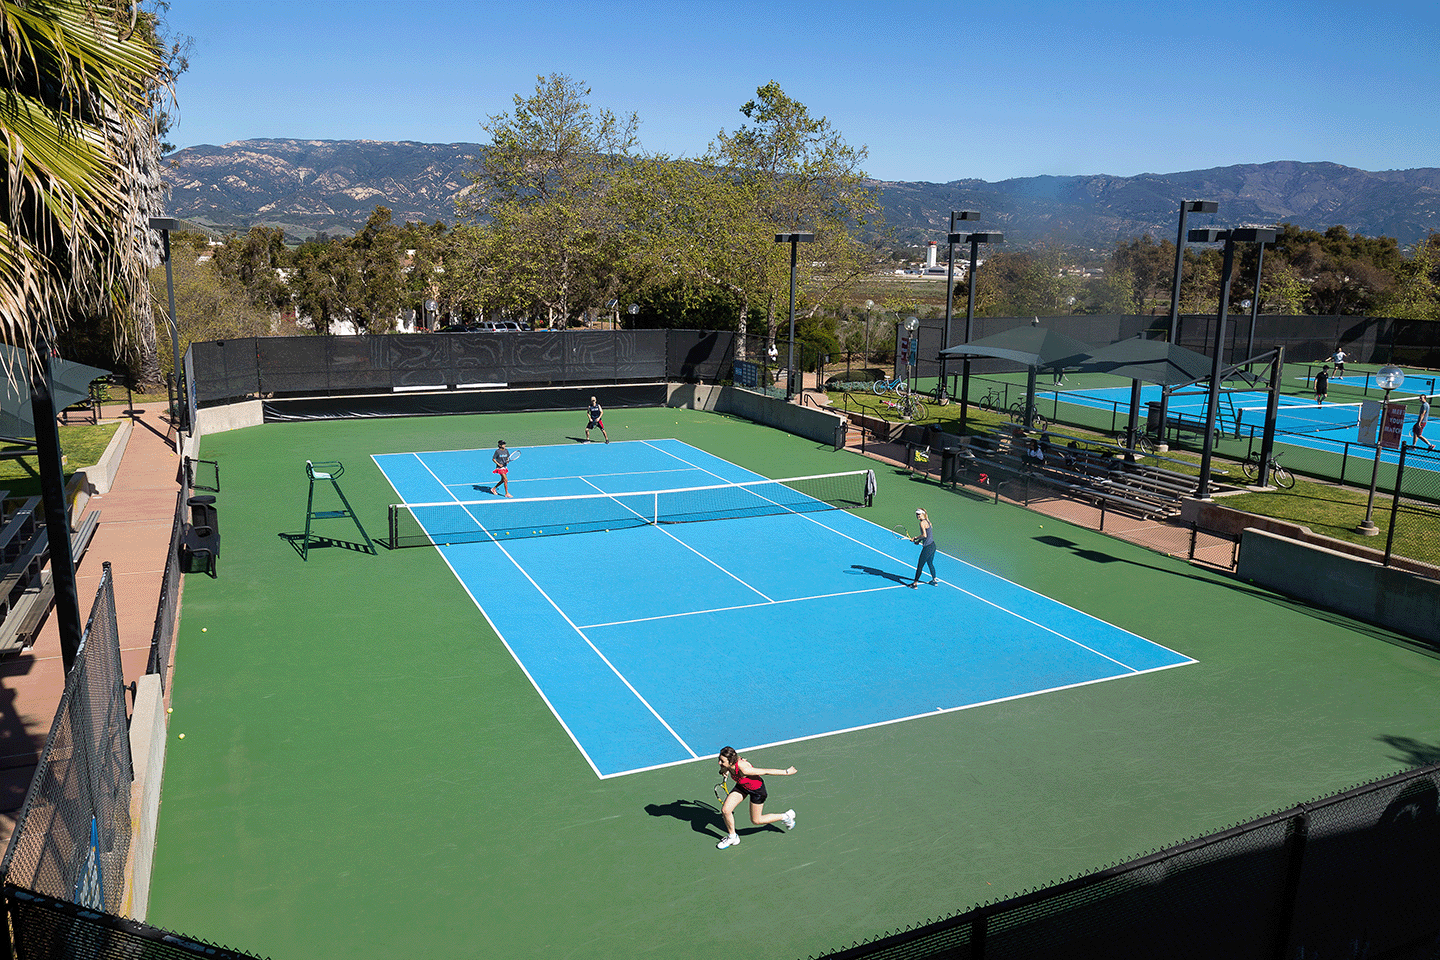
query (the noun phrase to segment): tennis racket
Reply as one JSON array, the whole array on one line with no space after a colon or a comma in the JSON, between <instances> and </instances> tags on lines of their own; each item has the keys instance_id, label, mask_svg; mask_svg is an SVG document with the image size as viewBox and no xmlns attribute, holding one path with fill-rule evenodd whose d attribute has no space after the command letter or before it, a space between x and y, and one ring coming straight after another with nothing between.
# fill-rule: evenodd
<instances>
[{"instance_id":1,"label":"tennis racket","mask_svg":"<svg viewBox=\"0 0 1440 960\"><path fill-rule=\"evenodd\" d=\"M717 800L723 801L728 796L729 790L727 779L722 777L722 780L715 785L714 792Z\"/></svg>"},{"instance_id":2,"label":"tennis racket","mask_svg":"<svg viewBox=\"0 0 1440 960\"><path fill-rule=\"evenodd\" d=\"M908 532L908 528L903 524L894 524L891 529L899 536L908 540L913 540L913 539Z\"/></svg>"},{"instance_id":3,"label":"tennis racket","mask_svg":"<svg viewBox=\"0 0 1440 960\"><path fill-rule=\"evenodd\" d=\"M512 463L520 458L522 451L517 449L508 451L509 455L507 460L507 464Z\"/></svg>"}]
</instances>

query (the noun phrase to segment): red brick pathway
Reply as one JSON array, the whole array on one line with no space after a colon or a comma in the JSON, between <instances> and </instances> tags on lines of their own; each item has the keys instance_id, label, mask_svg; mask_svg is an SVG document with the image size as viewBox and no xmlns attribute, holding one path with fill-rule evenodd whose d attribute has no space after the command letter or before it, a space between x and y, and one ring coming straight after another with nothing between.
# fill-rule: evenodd
<instances>
[{"instance_id":1,"label":"red brick pathway","mask_svg":"<svg viewBox=\"0 0 1440 960\"><path fill-rule=\"evenodd\" d=\"M111 563L125 682L145 674L179 486L179 458L173 449L174 433L167 430L164 403L135 410L136 421L111 489L87 502L85 512L101 510L97 531L76 573L82 620L88 616L101 580L103 561ZM0 662L0 844L8 842L63 691L64 676L55 617L52 612L31 649ZM106 418L121 417L124 406L105 409Z\"/></svg>"}]
</instances>

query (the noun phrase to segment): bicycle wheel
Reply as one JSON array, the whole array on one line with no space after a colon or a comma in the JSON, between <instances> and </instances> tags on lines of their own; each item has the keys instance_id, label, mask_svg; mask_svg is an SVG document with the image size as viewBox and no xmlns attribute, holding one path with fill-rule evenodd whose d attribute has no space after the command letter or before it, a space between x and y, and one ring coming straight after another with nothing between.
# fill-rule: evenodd
<instances>
[{"instance_id":1,"label":"bicycle wheel","mask_svg":"<svg viewBox=\"0 0 1440 960\"><path fill-rule=\"evenodd\" d=\"M1272 460L1272 464L1270 474L1270 480L1277 487L1284 489L1292 489L1295 485L1295 477L1289 470L1280 464Z\"/></svg>"},{"instance_id":2,"label":"bicycle wheel","mask_svg":"<svg viewBox=\"0 0 1440 960\"><path fill-rule=\"evenodd\" d=\"M1024 423L1026 410L1025 405L1022 401L1017 401L1008 408L1008 416L1013 422L1020 423Z\"/></svg>"},{"instance_id":3,"label":"bicycle wheel","mask_svg":"<svg viewBox=\"0 0 1440 960\"><path fill-rule=\"evenodd\" d=\"M1048 429L1049 423L1048 419L1043 417L1038 411L1034 413L1032 421L1032 428L1043 431Z\"/></svg>"},{"instance_id":4,"label":"bicycle wheel","mask_svg":"<svg viewBox=\"0 0 1440 960\"><path fill-rule=\"evenodd\" d=\"M1252 481L1258 478L1259 474L1259 456L1252 452L1245 459L1241 464L1241 470L1246 479Z\"/></svg>"},{"instance_id":5,"label":"bicycle wheel","mask_svg":"<svg viewBox=\"0 0 1440 960\"><path fill-rule=\"evenodd\" d=\"M1137 432L1135 439L1135 449L1140 452L1146 455L1153 455L1156 451L1156 445L1145 432Z\"/></svg>"},{"instance_id":6,"label":"bicycle wheel","mask_svg":"<svg viewBox=\"0 0 1440 960\"><path fill-rule=\"evenodd\" d=\"M917 400L907 404L907 414L910 420L922 420L928 418L928 411L925 405Z\"/></svg>"},{"instance_id":7,"label":"bicycle wheel","mask_svg":"<svg viewBox=\"0 0 1440 960\"><path fill-rule=\"evenodd\" d=\"M872 385L872 390L876 395L883 396L888 393L889 381L883 380L877 380Z\"/></svg>"}]
</instances>

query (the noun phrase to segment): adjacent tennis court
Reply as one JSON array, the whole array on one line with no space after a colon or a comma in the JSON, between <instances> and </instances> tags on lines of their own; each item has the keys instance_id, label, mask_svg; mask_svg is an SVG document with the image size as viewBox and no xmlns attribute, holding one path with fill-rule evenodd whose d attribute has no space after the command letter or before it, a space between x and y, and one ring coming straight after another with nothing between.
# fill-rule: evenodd
<instances>
[{"instance_id":1,"label":"adjacent tennis court","mask_svg":"<svg viewBox=\"0 0 1440 960\"><path fill-rule=\"evenodd\" d=\"M1277 433L1285 444L1338 453L1349 443L1354 443L1361 428L1362 405L1358 403L1315 403L1312 398L1285 394L1280 397L1277 412ZM1268 395L1260 391L1234 391L1222 395L1217 419L1220 432L1232 435L1260 434L1263 430ZM1101 409L1114 409L1118 403L1128 410L1130 387L1112 387L1057 391L1037 391L1037 401L1044 396L1046 405L1057 398L1059 402ZM1170 416L1182 416L1189 422L1203 424L1209 399L1202 389L1171 394L1167 407ZM1162 387L1146 383L1141 389L1141 404L1158 403L1162 396ZM1403 434L1408 443L1417 408L1408 412ZM1381 462L1398 463L1398 450L1382 449ZM1426 427L1425 435L1433 440L1433 422ZM1399 401L1407 398L1398 395L1391 399Z\"/></svg>"},{"instance_id":2,"label":"adjacent tennis court","mask_svg":"<svg viewBox=\"0 0 1440 960\"><path fill-rule=\"evenodd\" d=\"M867 470L776 483L673 438L629 443L532 447L512 469L512 483L541 497L470 499L493 483L489 450L389 454L373 458L403 502L422 505L391 509L391 537L406 539L411 526L422 527L597 775L605 778L713 756L727 743L749 749L818 737L1189 664L1195 661L943 553L936 558L940 584L909 589L917 548L894 532L836 507L864 507L875 482ZM748 714L716 710L717 682L744 701L745 685L716 678L721 646L727 655L766 662L765 685L781 685L788 695ZM881 606L902 628L873 635L852 630ZM782 561L756 544L784 545ZM762 703L758 687L747 696Z\"/></svg>"}]
</instances>

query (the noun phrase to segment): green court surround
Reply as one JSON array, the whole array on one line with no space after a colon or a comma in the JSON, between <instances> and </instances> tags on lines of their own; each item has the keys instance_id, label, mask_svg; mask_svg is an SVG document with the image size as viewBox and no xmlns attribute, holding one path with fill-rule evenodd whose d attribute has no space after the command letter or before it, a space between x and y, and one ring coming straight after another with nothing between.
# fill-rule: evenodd
<instances>
[{"instance_id":1,"label":"green court surround","mask_svg":"<svg viewBox=\"0 0 1440 960\"><path fill-rule=\"evenodd\" d=\"M346 493L373 537L381 533L391 492L368 457L378 452L563 442L583 435L582 414L516 414L266 425L205 438L199 455L221 463L219 578L186 577L173 680L173 706L149 922L279 960L412 957L706 957L738 950L753 958L800 958L995 900L1381 776L1440 753L1440 661L1393 636L1084 529L911 478L866 459L729 417L685 410L614 410L605 417L612 438L675 437L770 477L876 466L880 487L870 518L885 527L927 507L941 548L1199 660L1198 665L747 754L756 764L799 767L799 776L771 781L772 807L797 809L797 830L744 832L740 847L717 852L711 761L599 781L434 551L312 547L305 563L292 539L305 526L305 459L344 461ZM676 637L715 648L716 710L764 709L725 702L725 672L764 673L766 662L727 659L725 637ZM881 604L860 632L905 631ZM805 630L807 625L756 618L756 631ZM784 564L785 543L755 543ZM335 522L333 536L358 540L349 522Z\"/></svg>"}]
</instances>

